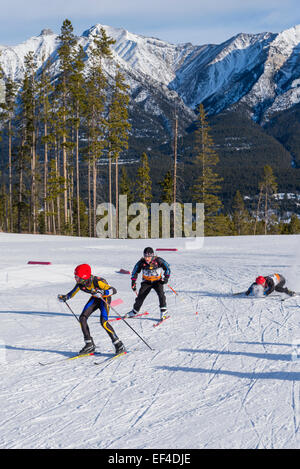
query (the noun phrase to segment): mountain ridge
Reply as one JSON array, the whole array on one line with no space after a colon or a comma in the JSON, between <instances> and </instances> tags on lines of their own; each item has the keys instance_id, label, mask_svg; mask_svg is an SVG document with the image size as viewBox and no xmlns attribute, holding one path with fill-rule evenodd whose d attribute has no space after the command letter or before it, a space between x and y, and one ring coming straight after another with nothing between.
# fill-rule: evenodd
<instances>
[{"instance_id":1,"label":"mountain ridge","mask_svg":"<svg viewBox=\"0 0 300 469\"><path fill-rule=\"evenodd\" d=\"M300 48L300 24L278 33L265 32L256 34L240 33L219 44L194 45L189 43L174 44L155 38L138 35L130 32L123 28L116 28L106 25L96 24L78 36L79 43L84 47L88 56L93 35L103 27L108 35L117 41L112 47L113 57L112 61L104 61L104 68L108 74L118 64L123 69L129 82L132 75L142 83L148 76L160 87L166 87L175 92L185 105L194 111L199 103L203 102L209 114L216 114L240 101L246 103L252 110L252 119L264 122L279 110L286 109L300 102L300 79L300 66L297 59L297 52ZM24 71L24 57L31 49L34 53L39 68L43 61L55 52L59 44L58 35L47 29L43 29L39 36L33 36L17 46L0 46L1 54L0 62L5 75L18 81L22 79Z\"/></svg>"}]
</instances>

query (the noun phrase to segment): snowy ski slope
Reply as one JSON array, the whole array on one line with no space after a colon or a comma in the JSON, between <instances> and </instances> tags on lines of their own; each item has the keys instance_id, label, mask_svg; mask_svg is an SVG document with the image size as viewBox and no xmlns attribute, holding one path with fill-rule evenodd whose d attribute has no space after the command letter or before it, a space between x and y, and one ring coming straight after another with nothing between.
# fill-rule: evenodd
<instances>
[{"instance_id":1,"label":"snowy ski slope","mask_svg":"<svg viewBox=\"0 0 300 469\"><path fill-rule=\"evenodd\" d=\"M94 366L112 352L111 342L100 325L97 311L88 321L98 350L105 355L69 361L63 359L77 352L83 345L82 333L77 322L65 305L56 301L57 293L67 293L74 286L73 271L78 263L90 263L94 274L102 276L119 290L116 296L124 301L115 308L121 315L131 309L135 296L130 287L130 276L118 273L121 268L131 271L145 246L174 247L175 240L106 240L82 238L1 234L0 239L0 448L78 448L125 449L264 448L300 448L299 428L300 420L300 360L296 359L294 343L300 338L300 297L281 302L278 294L262 299L233 297L231 293L246 290L258 274L283 273L290 288L300 292L300 236L287 236L206 238L202 249L158 253L172 265L170 284L178 293L177 297L167 286L166 291L171 318L156 329L152 327L159 315L156 295L152 292L143 305L150 315L128 321L154 350L150 351L122 320L112 323L130 353L113 361L107 366ZM78 316L89 297L80 291L69 303ZM50 261L52 265L27 265L29 260ZM57 361L54 365L42 366L38 363Z\"/></svg>"}]
</instances>

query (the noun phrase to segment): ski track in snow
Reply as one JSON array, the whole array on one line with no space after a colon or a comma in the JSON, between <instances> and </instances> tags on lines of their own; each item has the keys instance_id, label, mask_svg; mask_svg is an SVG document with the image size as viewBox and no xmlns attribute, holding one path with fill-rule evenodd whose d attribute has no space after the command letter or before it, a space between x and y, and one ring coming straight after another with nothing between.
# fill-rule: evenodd
<instances>
[{"instance_id":1,"label":"ski track in snow","mask_svg":"<svg viewBox=\"0 0 300 469\"><path fill-rule=\"evenodd\" d=\"M300 236L215 238L206 238L204 247L198 251L182 251L159 253L172 265L170 284L178 293L178 297L167 287L165 288L170 319L156 328L152 327L160 315L156 295L152 292L142 306L150 315L126 321L152 346L152 351L121 321L112 324L130 353L95 367L94 362L102 362L112 350L110 341L99 323L99 315L96 311L89 319L91 332L103 357L91 356L70 361L64 359L77 352L83 343L80 328L66 307L55 299L58 293L65 293L73 287L74 261L91 263L94 273L101 274L118 289L117 297L123 299L123 304L116 307L120 315L132 308L135 296L130 289L130 277L116 273L122 267L131 270L145 245L168 246L176 240L120 241L120 252L117 241L97 240L93 251L90 239L0 234L1 260L0 356L1 366L0 399L0 448L6 448L238 448L299 448L300 406L300 360L291 360L292 341L300 336L299 297L282 303L278 294L261 299L232 296L233 292L247 289L257 274L281 271L299 292L300 263L294 253L299 251ZM88 297L80 292L69 303L78 317ZM29 258L51 259L53 265L47 271L47 266L25 266ZM105 242L110 255L109 264L106 258ZM40 366L39 362L54 362L48 366ZM14 285L13 276L19 279Z\"/></svg>"}]
</instances>

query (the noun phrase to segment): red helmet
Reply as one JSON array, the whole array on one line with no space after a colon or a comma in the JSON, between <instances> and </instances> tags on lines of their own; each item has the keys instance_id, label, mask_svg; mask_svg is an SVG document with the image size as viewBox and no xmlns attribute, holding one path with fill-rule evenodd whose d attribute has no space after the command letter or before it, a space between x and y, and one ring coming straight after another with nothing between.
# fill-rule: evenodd
<instances>
[{"instance_id":1,"label":"red helmet","mask_svg":"<svg viewBox=\"0 0 300 469\"><path fill-rule=\"evenodd\" d=\"M90 279L91 275L91 269L90 265L86 264L82 264L80 265L79 265L75 268L74 273L75 277L77 277L82 280L86 280Z\"/></svg>"},{"instance_id":2,"label":"red helmet","mask_svg":"<svg viewBox=\"0 0 300 469\"><path fill-rule=\"evenodd\" d=\"M266 281L266 279L262 276L258 276L256 279L256 284L260 285L264 285Z\"/></svg>"}]
</instances>

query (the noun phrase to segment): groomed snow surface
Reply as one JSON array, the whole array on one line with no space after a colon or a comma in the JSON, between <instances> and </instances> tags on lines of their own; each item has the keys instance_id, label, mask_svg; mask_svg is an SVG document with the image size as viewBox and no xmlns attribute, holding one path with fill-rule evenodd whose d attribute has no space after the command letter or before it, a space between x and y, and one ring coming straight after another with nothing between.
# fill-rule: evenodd
<instances>
[{"instance_id":1,"label":"groomed snow surface","mask_svg":"<svg viewBox=\"0 0 300 469\"><path fill-rule=\"evenodd\" d=\"M258 274L283 273L290 288L300 291L300 236L277 236L206 238L202 249L159 252L171 265L170 285L178 292L178 297L166 286L167 303L172 317L157 328L152 328L159 316L158 301L153 291L145 301L143 309L149 311L149 316L127 320L153 349L149 349L122 320L111 323L130 353L113 361L106 367L94 365L113 351L109 337L100 325L98 311L90 317L89 325L98 350L105 355L63 361L83 347L82 333L77 322L65 305L57 301L57 294L69 292L74 285L73 272L76 264L91 263L93 273L102 276L119 291L115 297L124 301L115 308L121 315L132 308L135 296L130 287L130 276L118 273L121 268L131 271L147 245L157 248L176 246L176 240L118 240L8 234L0 235L0 322L0 447L6 449L18 448L185 449L218 448L299 448L300 398L300 361L292 350L300 335L300 298L295 297L281 303L278 293L262 299L232 296L232 292L245 291ZM78 317L89 296L80 291L69 303ZM31 261L50 261L52 265L27 265ZM53 361L58 363L46 366L38 364Z\"/></svg>"}]
</instances>

